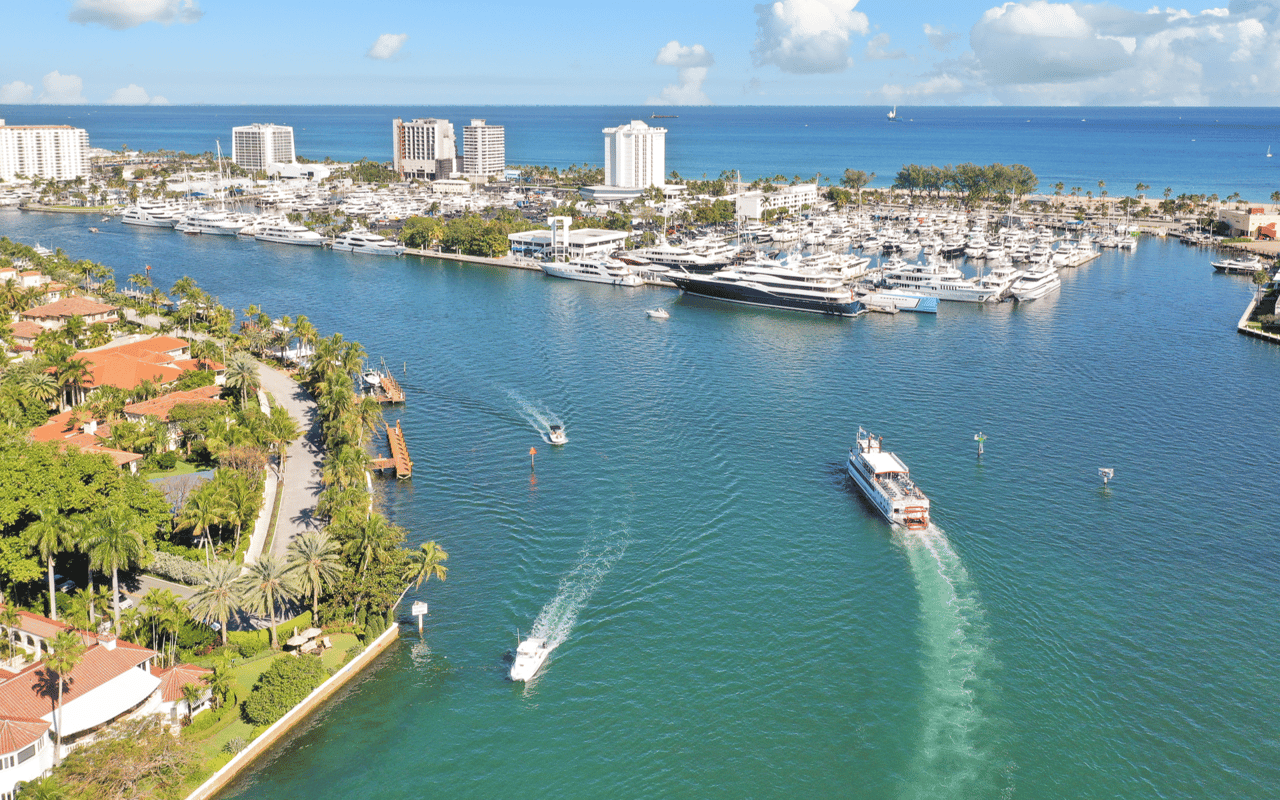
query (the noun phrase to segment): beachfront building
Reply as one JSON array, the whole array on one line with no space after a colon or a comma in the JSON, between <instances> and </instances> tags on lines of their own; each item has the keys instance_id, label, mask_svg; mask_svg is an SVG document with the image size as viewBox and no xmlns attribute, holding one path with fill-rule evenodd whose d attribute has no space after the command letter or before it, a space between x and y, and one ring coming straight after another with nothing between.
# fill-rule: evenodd
<instances>
[{"instance_id":1,"label":"beachfront building","mask_svg":"<svg viewBox=\"0 0 1280 800\"><path fill-rule=\"evenodd\" d=\"M503 172L505 168L505 130L503 126L488 125L484 119L472 119L470 125L464 127L463 173L471 177L487 177Z\"/></svg>"},{"instance_id":2,"label":"beachfront building","mask_svg":"<svg viewBox=\"0 0 1280 800\"><path fill-rule=\"evenodd\" d=\"M790 186L777 186L772 192L754 191L745 192L737 196L735 203L735 212L738 217L756 220L761 219L767 211L778 209L786 209L789 214L797 214L807 206L811 207L818 202L818 184L801 184Z\"/></svg>"},{"instance_id":3,"label":"beachfront building","mask_svg":"<svg viewBox=\"0 0 1280 800\"><path fill-rule=\"evenodd\" d=\"M572 220L568 217L549 217L548 222L550 228L546 230L535 230L509 234L510 245L513 253L530 257L547 258L559 261L567 261L578 258L600 258L624 247L630 234L624 231L586 228L571 229Z\"/></svg>"},{"instance_id":4,"label":"beachfront building","mask_svg":"<svg viewBox=\"0 0 1280 800\"><path fill-rule=\"evenodd\" d=\"M604 129L604 185L583 187L578 191L585 199L604 202L636 199L652 185L662 189L665 184L665 128L651 127L639 120L633 120L626 125Z\"/></svg>"},{"instance_id":5,"label":"beachfront building","mask_svg":"<svg viewBox=\"0 0 1280 800\"><path fill-rule=\"evenodd\" d=\"M1269 213L1262 207L1251 207L1246 210L1229 210L1223 209L1218 212L1219 220L1225 223L1230 229L1227 236L1240 237L1277 239L1277 228L1280 228L1280 215Z\"/></svg>"},{"instance_id":6,"label":"beachfront building","mask_svg":"<svg viewBox=\"0 0 1280 800\"><path fill-rule=\"evenodd\" d=\"M435 179L450 178L456 169L457 149L453 125L449 121L433 118L417 119L407 122L397 118L393 122L393 168L402 178Z\"/></svg>"},{"instance_id":7,"label":"beachfront building","mask_svg":"<svg viewBox=\"0 0 1280 800\"><path fill-rule=\"evenodd\" d=\"M86 130L66 125L20 126L9 126L0 118L0 180L10 181L21 175L27 178L53 179L61 181L73 180L77 177L89 177L91 173L89 138Z\"/></svg>"},{"instance_id":8,"label":"beachfront building","mask_svg":"<svg viewBox=\"0 0 1280 800\"><path fill-rule=\"evenodd\" d=\"M73 296L60 299L50 303L32 308L20 313L18 320L37 324L47 329L61 329L69 319L76 316L81 317L86 325L92 325L101 322L111 325L119 322L120 308L78 296Z\"/></svg>"},{"instance_id":9,"label":"beachfront building","mask_svg":"<svg viewBox=\"0 0 1280 800\"><path fill-rule=\"evenodd\" d=\"M292 127L272 124L256 123L251 125L233 128L233 148L232 159L235 164L252 171L264 170L272 173L274 165L290 165L295 163L294 137Z\"/></svg>"}]
</instances>

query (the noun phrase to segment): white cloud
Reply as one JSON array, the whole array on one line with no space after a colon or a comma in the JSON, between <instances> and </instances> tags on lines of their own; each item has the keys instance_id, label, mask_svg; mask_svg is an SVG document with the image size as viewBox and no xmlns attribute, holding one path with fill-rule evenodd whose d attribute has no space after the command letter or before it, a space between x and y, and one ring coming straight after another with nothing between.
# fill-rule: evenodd
<instances>
[{"instance_id":1,"label":"white cloud","mask_svg":"<svg viewBox=\"0 0 1280 800\"><path fill-rule=\"evenodd\" d=\"M196 0L75 0L75 4L67 17L71 21L86 24L100 24L116 30L123 30L148 22L156 22L166 25L176 22L188 24L198 21L204 15Z\"/></svg>"},{"instance_id":2,"label":"white cloud","mask_svg":"<svg viewBox=\"0 0 1280 800\"><path fill-rule=\"evenodd\" d=\"M880 93L890 101L899 102L910 100L920 101L947 96L953 97L965 94L970 90L963 81L951 74L943 74L928 79L918 84L907 86L888 84L882 86Z\"/></svg>"},{"instance_id":3,"label":"white cloud","mask_svg":"<svg viewBox=\"0 0 1280 800\"><path fill-rule=\"evenodd\" d=\"M886 33L880 33L868 42L865 52L865 57L870 60L889 60L905 58L907 55L904 50L885 51L890 41L890 36Z\"/></svg>"},{"instance_id":4,"label":"white cloud","mask_svg":"<svg viewBox=\"0 0 1280 800\"><path fill-rule=\"evenodd\" d=\"M935 28L926 22L923 26L924 32L931 46L936 50L943 52L947 51L955 40L959 38L960 34L947 31L943 28Z\"/></svg>"},{"instance_id":5,"label":"white cloud","mask_svg":"<svg viewBox=\"0 0 1280 800\"><path fill-rule=\"evenodd\" d=\"M677 83L666 86L657 97L650 97L646 102L650 105L706 105L712 103L702 89L709 67L715 64L712 54L702 45L683 46L676 40L672 40L662 47L655 58L654 64L677 67Z\"/></svg>"},{"instance_id":6,"label":"white cloud","mask_svg":"<svg viewBox=\"0 0 1280 800\"><path fill-rule=\"evenodd\" d=\"M1280 0L1233 0L1228 9L1214 8L1201 11L1154 7L1143 13L1108 4L1069 4L1033 0L1029 2L1007 2L984 13L970 32L972 66L965 80L972 92L986 92L994 99L1010 104L1097 105L1185 104L1190 105L1256 105L1280 103L1280 86L1256 77L1275 73L1280 61Z\"/></svg>"},{"instance_id":7,"label":"white cloud","mask_svg":"<svg viewBox=\"0 0 1280 800\"><path fill-rule=\"evenodd\" d=\"M56 70L43 77L42 81L43 91L39 98L38 102L44 104L84 104L88 101L82 95L83 84L81 78L75 75L62 75Z\"/></svg>"},{"instance_id":8,"label":"white cloud","mask_svg":"<svg viewBox=\"0 0 1280 800\"><path fill-rule=\"evenodd\" d=\"M397 54L408 38L408 34L381 34L366 54L367 58L382 60L389 59Z\"/></svg>"},{"instance_id":9,"label":"white cloud","mask_svg":"<svg viewBox=\"0 0 1280 800\"><path fill-rule=\"evenodd\" d=\"M168 100L161 96L151 96L141 87L135 84L115 90L107 100L106 104L119 105L168 105Z\"/></svg>"},{"instance_id":10,"label":"white cloud","mask_svg":"<svg viewBox=\"0 0 1280 800\"><path fill-rule=\"evenodd\" d=\"M755 6L758 32L752 55L757 65L773 64L784 72L804 74L841 72L853 62L848 53L851 33L867 34L869 27L867 16L854 10L858 0L781 0L771 4Z\"/></svg>"},{"instance_id":11,"label":"white cloud","mask_svg":"<svg viewBox=\"0 0 1280 800\"><path fill-rule=\"evenodd\" d=\"M24 83L18 79L10 83L0 86L0 104L14 104L29 103L32 99L34 90L32 86Z\"/></svg>"}]
</instances>

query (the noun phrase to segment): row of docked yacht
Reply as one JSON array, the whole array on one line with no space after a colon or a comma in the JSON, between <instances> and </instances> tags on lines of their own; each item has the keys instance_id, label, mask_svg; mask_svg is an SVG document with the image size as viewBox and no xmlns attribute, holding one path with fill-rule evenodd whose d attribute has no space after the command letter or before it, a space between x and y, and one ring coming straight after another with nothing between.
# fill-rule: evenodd
<instances>
[{"instance_id":1,"label":"row of docked yacht","mask_svg":"<svg viewBox=\"0 0 1280 800\"><path fill-rule=\"evenodd\" d=\"M381 255L400 256L405 250L404 246L359 226L328 241L319 233L279 215L266 215L260 216L211 208L197 208L188 210L163 202L144 202L128 209L122 217L122 223L150 227L171 228L190 235L214 235L251 237L258 241L303 246L320 246L328 244L336 251Z\"/></svg>"}]
</instances>

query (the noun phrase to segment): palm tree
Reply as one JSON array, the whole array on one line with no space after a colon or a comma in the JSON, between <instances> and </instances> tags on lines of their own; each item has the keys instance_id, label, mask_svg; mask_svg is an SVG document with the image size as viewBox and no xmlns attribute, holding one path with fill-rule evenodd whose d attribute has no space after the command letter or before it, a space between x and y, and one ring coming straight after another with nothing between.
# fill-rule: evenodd
<instances>
[{"instance_id":1,"label":"palm tree","mask_svg":"<svg viewBox=\"0 0 1280 800\"><path fill-rule=\"evenodd\" d=\"M354 561L358 564L357 573L363 573L371 564L386 562L390 554L389 543L394 532L393 526L382 515L369 515L347 543L344 553L349 562Z\"/></svg>"},{"instance_id":2,"label":"palm tree","mask_svg":"<svg viewBox=\"0 0 1280 800\"><path fill-rule=\"evenodd\" d=\"M70 630L62 630L48 643L49 651L44 660L44 668L51 679L56 680L56 693L55 710L57 714L56 735L55 764L60 762L61 751L62 719L62 696L66 680L82 658L85 648L83 641Z\"/></svg>"},{"instance_id":3,"label":"palm tree","mask_svg":"<svg viewBox=\"0 0 1280 800\"><path fill-rule=\"evenodd\" d=\"M269 619L271 648L278 649L276 626L276 616L277 606L282 602L290 600L296 595L285 567L275 556L267 554L250 566L246 575L240 579L242 601L245 607L267 615Z\"/></svg>"},{"instance_id":4,"label":"palm tree","mask_svg":"<svg viewBox=\"0 0 1280 800\"><path fill-rule=\"evenodd\" d=\"M266 422L265 433L272 446L278 454L282 469L287 457L287 445L301 435L301 428L295 419L282 406L273 406Z\"/></svg>"},{"instance_id":5,"label":"palm tree","mask_svg":"<svg viewBox=\"0 0 1280 800\"><path fill-rule=\"evenodd\" d=\"M176 643L178 633L186 616L186 609L179 597L169 590L152 588L143 598L142 603L152 627L152 646L160 651L165 662L171 664L176 662Z\"/></svg>"},{"instance_id":6,"label":"palm tree","mask_svg":"<svg viewBox=\"0 0 1280 800\"><path fill-rule=\"evenodd\" d=\"M317 617L319 596L322 590L335 583L344 571L339 547L325 532L308 531L301 534L289 544L287 551L288 569L301 591L311 595L311 605L313 622Z\"/></svg>"},{"instance_id":7,"label":"palm tree","mask_svg":"<svg viewBox=\"0 0 1280 800\"><path fill-rule=\"evenodd\" d=\"M206 684L220 707L234 689L235 679L229 656L224 654L214 663L212 674L205 678Z\"/></svg>"},{"instance_id":8,"label":"palm tree","mask_svg":"<svg viewBox=\"0 0 1280 800\"><path fill-rule=\"evenodd\" d=\"M38 512L39 519L27 527L25 533L27 544L36 550L40 558L46 561L49 593L50 619L58 620L54 579L54 558L57 554L72 550L76 545L73 531L66 518L49 509L43 509Z\"/></svg>"},{"instance_id":9,"label":"palm tree","mask_svg":"<svg viewBox=\"0 0 1280 800\"><path fill-rule=\"evenodd\" d=\"M177 530L191 530L193 537L199 539L203 534L206 544L206 566L210 562L212 547L212 536L211 529L226 523L230 512L229 506L220 494L216 485L209 483L189 496L176 521Z\"/></svg>"},{"instance_id":10,"label":"palm tree","mask_svg":"<svg viewBox=\"0 0 1280 800\"><path fill-rule=\"evenodd\" d=\"M258 366L257 361L247 354L237 353L230 359L225 374L225 385L240 392L242 406L246 404L249 393L257 391L260 385L257 372Z\"/></svg>"},{"instance_id":11,"label":"palm tree","mask_svg":"<svg viewBox=\"0 0 1280 800\"><path fill-rule=\"evenodd\" d=\"M223 487L223 498L226 508L226 521L235 525L235 551L239 550L243 525L255 522L260 507L261 493L256 478L242 473L234 472Z\"/></svg>"},{"instance_id":12,"label":"palm tree","mask_svg":"<svg viewBox=\"0 0 1280 800\"><path fill-rule=\"evenodd\" d=\"M30 373L23 377L21 384L23 391L33 399L47 406L51 405L55 399L59 397L60 391L56 380L52 373L41 370Z\"/></svg>"},{"instance_id":13,"label":"palm tree","mask_svg":"<svg viewBox=\"0 0 1280 800\"><path fill-rule=\"evenodd\" d=\"M241 607L240 591L238 586L241 570L237 564L219 561L205 568L202 586L198 588L188 602L188 607L192 615L208 623L215 622L219 623L222 645L226 647L228 640L228 622Z\"/></svg>"},{"instance_id":14,"label":"palm tree","mask_svg":"<svg viewBox=\"0 0 1280 800\"><path fill-rule=\"evenodd\" d=\"M119 589L118 574L121 569L128 569L145 562L146 552L143 536L139 528L139 518L129 509L117 506L108 508L99 518L99 529L89 545L90 558L102 569L112 571L112 597L113 631L118 637L120 626Z\"/></svg>"},{"instance_id":15,"label":"palm tree","mask_svg":"<svg viewBox=\"0 0 1280 800\"><path fill-rule=\"evenodd\" d=\"M432 576L441 581L446 580L447 568L442 563L448 559L447 552L440 548L435 541L430 541L421 545L420 549L413 554L405 568L404 579L414 584L415 588L420 587L424 581L428 581Z\"/></svg>"},{"instance_id":16,"label":"palm tree","mask_svg":"<svg viewBox=\"0 0 1280 800\"><path fill-rule=\"evenodd\" d=\"M9 651L9 657L8 661L11 666L16 653L15 632L21 623L21 616L16 606L6 603L0 611L0 624L5 627L7 635Z\"/></svg>"},{"instance_id":17,"label":"palm tree","mask_svg":"<svg viewBox=\"0 0 1280 800\"><path fill-rule=\"evenodd\" d=\"M88 362L83 359L70 358L53 364L55 381L61 390L60 405L61 410L65 410L75 404L77 390L82 389L88 382L92 375Z\"/></svg>"}]
</instances>

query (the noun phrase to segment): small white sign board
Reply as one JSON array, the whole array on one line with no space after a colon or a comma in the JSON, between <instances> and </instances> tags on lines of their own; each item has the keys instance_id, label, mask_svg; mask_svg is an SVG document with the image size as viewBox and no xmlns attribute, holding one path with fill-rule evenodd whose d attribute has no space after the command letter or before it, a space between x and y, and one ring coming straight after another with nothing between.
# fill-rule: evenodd
<instances>
[{"instance_id":1,"label":"small white sign board","mask_svg":"<svg viewBox=\"0 0 1280 800\"><path fill-rule=\"evenodd\" d=\"M427 602L417 601L412 604L412 616L419 616L428 614L428 606Z\"/></svg>"}]
</instances>

